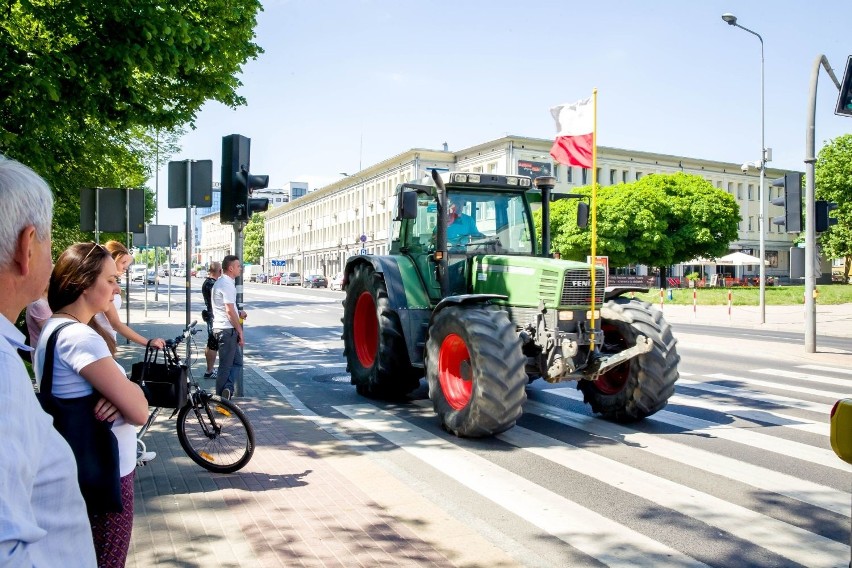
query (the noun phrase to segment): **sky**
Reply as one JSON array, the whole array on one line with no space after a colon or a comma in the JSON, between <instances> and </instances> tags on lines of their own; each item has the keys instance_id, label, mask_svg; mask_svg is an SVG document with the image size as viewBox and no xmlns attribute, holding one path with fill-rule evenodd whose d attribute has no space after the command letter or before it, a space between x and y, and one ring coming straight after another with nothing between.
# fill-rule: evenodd
<instances>
[{"instance_id":1,"label":"sky","mask_svg":"<svg viewBox=\"0 0 852 568\"><path fill-rule=\"evenodd\" d=\"M733 12L739 24L761 35L764 43L766 146L773 149L770 167L803 171L811 78L818 56L825 55L840 81L852 48L849 30L849 0L792 1L788 0L599 0L595 2L567 0L267 0L259 14L255 40L265 52L243 66L240 92L248 104L233 110L219 103L205 104L172 160L212 160L214 182L220 179L222 136L235 133L251 138L251 173L270 175L270 188L283 187L290 181L306 181L313 190L412 148L460 149L508 135L551 138L556 132L550 107L585 98L598 89L598 145L737 163L759 160L761 144L761 45L756 36L725 23L720 15ZM834 115L838 92L827 72L819 70L815 135L818 151L825 141L852 132L852 118ZM167 167L159 175L160 224L180 224L184 210L167 210Z\"/></svg>"}]
</instances>

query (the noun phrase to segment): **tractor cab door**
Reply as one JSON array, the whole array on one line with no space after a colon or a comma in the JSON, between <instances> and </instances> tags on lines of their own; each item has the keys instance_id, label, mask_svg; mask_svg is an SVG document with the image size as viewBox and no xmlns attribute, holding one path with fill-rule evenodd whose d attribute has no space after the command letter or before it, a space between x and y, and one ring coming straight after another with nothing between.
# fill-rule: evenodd
<instances>
[{"instance_id":1,"label":"tractor cab door","mask_svg":"<svg viewBox=\"0 0 852 568\"><path fill-rule=\"evenodd\" d=\"M402 184L397 187L395 195L396 210L393 218L392 229L391 254L401 254L410 257L415 265L430 299L435 303L441 299L440 285L437 279L435 265L431 257L435 249L433 236L437 223L437 208L434 187L414 184Z\"/></svg>"}]
</instances>

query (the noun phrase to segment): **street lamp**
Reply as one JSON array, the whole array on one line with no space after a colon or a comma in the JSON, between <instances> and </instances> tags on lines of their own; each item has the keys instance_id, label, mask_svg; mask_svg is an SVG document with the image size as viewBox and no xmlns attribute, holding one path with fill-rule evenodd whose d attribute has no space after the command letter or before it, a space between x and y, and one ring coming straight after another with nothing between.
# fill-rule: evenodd
<instances>
[{"instance_id":1,"label":"street lamp","mask_svg":"<svg viewBox=\"0 0 852 568\"><path fill-rule=\"evenodd\" d=\"M760 324L765 323L765 236L765 211L766 207L764 182L765 178L766 151L765 140L765 109L764 64L764 43L762 37L757 33L738 24L736 16L726 13L721 16L723 20L730 25L742 29L758 38L761 46L761 151L758 163L760 175L759 180L759 209L758 222L760 259L759 272L759 302Z\"/></svg>"}]
</instances>

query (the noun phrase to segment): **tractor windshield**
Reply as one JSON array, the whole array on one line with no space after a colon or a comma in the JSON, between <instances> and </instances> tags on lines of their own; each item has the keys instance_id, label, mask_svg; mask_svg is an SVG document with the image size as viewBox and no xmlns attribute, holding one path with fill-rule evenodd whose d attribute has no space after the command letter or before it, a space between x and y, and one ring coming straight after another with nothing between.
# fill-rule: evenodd
<instances>
[{"instance_id":1,"label":"tractor windshield","mask_svg":"<svg viewBox=\"0 0 852 568\"><path fill-rule=\"evenodd\" d=\"M532 244L528 216L523 194L517 193L449 190L448 195L448 218L447 235L449 252L454 253L481 254L482 253L528 255L532 254ZM424 250L434 250L434 240L437 223L437 206L434 199L420 195L417 218L409 227L408 243L420 243Z\"/></svg>"}]
</instances>

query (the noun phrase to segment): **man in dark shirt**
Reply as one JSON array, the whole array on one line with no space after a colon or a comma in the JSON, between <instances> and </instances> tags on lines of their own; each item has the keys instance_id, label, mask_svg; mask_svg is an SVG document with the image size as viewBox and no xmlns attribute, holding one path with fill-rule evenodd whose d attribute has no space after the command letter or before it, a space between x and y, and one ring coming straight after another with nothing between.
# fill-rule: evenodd
<instances>
[{"instance_id":1,"label":"man in dark shirt","mask_svg":"<svg viewBox=\"0 0 852 568\"><path fill-rule=\"evenodd\" d=\"M213 286L218 278L221 276L221 262L214 261L210 263L207 277L203 283L201 289L204 299L206 307L203 319L207 323L208 333L208 339L205 351L206 365L205 379L216 379L217 375L214 369L218 348L218 341L213 331L213 312L211 295Z\"/></svg>"}]
</instances>

